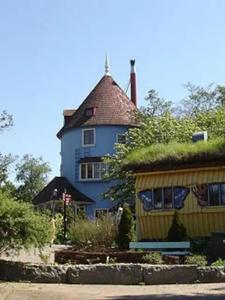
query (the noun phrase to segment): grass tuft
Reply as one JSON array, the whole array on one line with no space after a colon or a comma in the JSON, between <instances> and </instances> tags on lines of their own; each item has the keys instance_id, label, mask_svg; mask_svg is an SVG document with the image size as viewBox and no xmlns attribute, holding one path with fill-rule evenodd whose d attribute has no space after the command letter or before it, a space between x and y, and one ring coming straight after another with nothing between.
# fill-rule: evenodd
<instances>
[{"instance_id":1,"label":"grass tuft","mask_svg":"<svg viewBox=\"0 0 225 300\"><path fill-rule=\"evenodd\" d=\"M209 161L213 161L213 159L225 159L225 139L219 138L206 142L201 141L194 143L182 143L173 142L166 144L157 144L146 147L141 149L135 150L129 154L123 162L124 169L130 169L142 166L154 167L158 166L159 167L167 164L176 166L177 165L187 164L196 162L197 163L205 162Z\"/></svg>"}]
</instances>

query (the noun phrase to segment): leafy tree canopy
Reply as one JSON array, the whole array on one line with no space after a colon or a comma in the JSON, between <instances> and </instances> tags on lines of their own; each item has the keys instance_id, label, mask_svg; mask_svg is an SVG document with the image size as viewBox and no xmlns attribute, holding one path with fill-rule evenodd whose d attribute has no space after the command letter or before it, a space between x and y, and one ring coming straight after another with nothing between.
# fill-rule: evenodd
<instances>
[{"instance_id":1,"label":"leafy tree canopy","mask_svg":"<svg viewBox=\"0 0 225 300\"><path fill-rule=\"evenodd\" d=\"M126 144L115 144L115 153L111 156L106 156L105 160L110 166L109 171L106 178L116 180L115 185L108 189L102 196L106 199L116 200L122 202L134 202L134 184L135 178L131 176L131 172L125 172L122 168L122 162L127 155L133 150L159 143L168 143L172 141L180 143L190 142L193 133L197 131L208 131L209 138L220 137L225 137L225 87L210 85L205 88L188 84L186 86L188 94L177 107L171 102L161 98L158 95L154 90L151 90L146 98L147 104L147 108L141 108L137 115L139 122L139 127L135 128L129 129L127 133Z\"/></svg>"},{"instance_id":2,"label":"leafy tree canopy","mask_svg":"<svg viewBox=\"0 0 225 300\"><path fill-rule=\"evenodd\" d=\"M35 158L31 155L26 154L20 161L17 165L16 168L16 180L21 183L17 190L18 195L16 196L20 199L27 202L31 202L34 197L35 196L43 189L47 181L48 175L51 170L49 164L43 161L44 160L40 157L41 158Z\"/></svg>"},{"instance_id":3,"label":"leafy tree canopy","mask_svg":"<svg viewBox=\"0 0 225 300\"><path fill-rule=\"evenodd\" d=\"M49 219L46 215L42 215L34 210L29 204L16 201L9 197L7 193L0 191L0 253L8 253L13 250L17 251L23 248L37 247L40 248L52 240L53 233L53 229L51 223Z\"/></svg>"}]
</instances>

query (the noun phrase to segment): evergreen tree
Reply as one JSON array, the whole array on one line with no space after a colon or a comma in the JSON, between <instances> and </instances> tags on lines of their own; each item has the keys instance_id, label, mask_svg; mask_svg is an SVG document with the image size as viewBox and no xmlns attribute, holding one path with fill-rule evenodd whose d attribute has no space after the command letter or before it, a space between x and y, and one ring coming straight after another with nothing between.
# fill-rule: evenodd
<instances>
[{"instance_id":1,"label":"evergreen tree","mask_svg":"<svg viewBox=\"0 0 225 300\"><path fill-rule=\"evenodd\" d=\"M183 225L179 219L179 217L177 211L175 211L173 218L172 223L168 232L168 235L167 240L170 241L183 241L187 239L187 234L185 226Z\"/></svg>"},{"instance_id":2,"label":"evergreen tree","mask_svg":"<svg viewBox=\"0 0 225 300\"><path fill-rule=\"evenodd\" d=\"M117 240L118 246L120 249L129 249L129 242L132 241L132 240L134 236L134 223L132 213L128 205L124 205L123 211L120 222L118 228L118 236Z\"/></svg>"}]
</instances>

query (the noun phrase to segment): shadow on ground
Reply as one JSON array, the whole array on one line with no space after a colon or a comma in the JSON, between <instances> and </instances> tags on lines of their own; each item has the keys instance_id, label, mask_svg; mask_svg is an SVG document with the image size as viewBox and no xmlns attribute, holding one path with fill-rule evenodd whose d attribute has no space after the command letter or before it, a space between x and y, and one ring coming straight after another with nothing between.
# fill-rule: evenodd
<instances>
[{"instance_id":1,"label":"shadow on ground","mask_svg":"<svg viewBox=\"0 0 225 300\"><path fill-rule=\"evenodd\" d=\"M225 294L223 295L202 294L195 294L186 296L186 295L163 294L153 295L155 294L150 294L148 295L139 295L131 296L133 295L119 296L105 297L101 299L100 298L97 300L160 300L192 300L190 299L199 300L225 300Z\"/></svg>"}]
</instances>

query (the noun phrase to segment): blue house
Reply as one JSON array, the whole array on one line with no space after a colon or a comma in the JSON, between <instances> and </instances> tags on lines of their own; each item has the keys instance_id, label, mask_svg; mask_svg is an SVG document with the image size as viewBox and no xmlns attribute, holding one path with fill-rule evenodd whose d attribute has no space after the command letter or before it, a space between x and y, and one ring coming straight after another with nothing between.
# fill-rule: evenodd
<instances>
[{"instance_id":1,"label":"blue house","mask_svg":"<svg viewBox=\"0 0 225 300\"><path fill-rule=\"evenodd\" d=\"M112 200L102 200L102 193L114 183L107 181L102 178L107 166L102 159L105 154L113 154L115 143L125 143L125 134L128 128L136 126L134 113L136 109L136 82L134 66L134 60L131 61L131 101L111 76L109 72L109 67L108 60L106 57L105 74L77 109L64 110L64 124L57 135L61 142L61 176L57 178L58 186L52 185L47 198L44 202L50 201L49 197L56 190L63 189L59 182L67 183L71 188L68 192L72 195L72 199L76 205L76 210L84 210L89 217L94 218L101 213L109 210L113 205ZM48 189L48 185L34 200L34 205L43 202L44 195Z\"/></svg>"}]
</instances>

